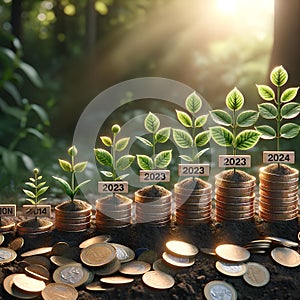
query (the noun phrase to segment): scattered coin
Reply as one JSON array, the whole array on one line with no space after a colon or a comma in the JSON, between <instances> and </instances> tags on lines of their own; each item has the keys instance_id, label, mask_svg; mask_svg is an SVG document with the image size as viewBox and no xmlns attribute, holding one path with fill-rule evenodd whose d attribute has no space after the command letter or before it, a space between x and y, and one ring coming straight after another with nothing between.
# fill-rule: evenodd
<instances>
[{"instance_id":1,"label":"scattered coin","mask_svg":"<svg viewBox=\"0 0 300 300\"><path fill-rule=\"evenodd\" d=\"M246 249L240 246L232 244L223 244L218 246L217 246L215 250L216 254L222 259L223 259L227 261L238 262L242 262L248 260L250 256L250 252Z\"/></svg>"},{"instance_id":2,"label":"scattered coin","mask_svg":"<svg viewBox=\"0 0 300 300\"><path fill-rule=\"evenodd\" d=\"M105 265L95 269L93 269L93 272L97 275L103 276L107 276L111 275L115 273L119 270L121 266L121 262L115 257L113 261Z\"/></svg>"},{"instance_id":3,"label":"scattered coin","mask_svg":"<svg viewBox=\"0 0 300 300\"><path fill-rule=\"evenodd\" d=\"M101 282L100 281L96 281L96 282L89 283L89 284L85 286L86 289L90 291L107 292L114 291L114 288L112 287L103 287L105 286L101 285Z\"/></svg>"},{"instance_id":4,"label":"scattered coin","mask_svg":"<svg viewBox=\"0 0 300 300\"><path fill-rule=\"evenodd\" d=\"M188 267L192 266L195 262L195 258L184 257L180 257L174 256L168 253L169 252L164 252L162 255L162 257L167 263L177 267Z\"/></svg>"},{"instance_id":5,"label":"scattered coin","mask_svg":"<svg viewBox=\"0 0 300 300\"><path fill-rule=\"evenodd\" d=\"M37 248L23 253L22 252L21 257L27 257L37 255L47 255L51 253L52 249L52 247L40 247L42 248Z\"/></svg>"},{"instance_id":6,"label":"scattered coin","mask_svg":"<svg viewBox=\"0 0 300 300\"><path fill-rule=\"evenodd\" d=\"M103 283L104 283L116 285L123 284L125 284L133 282L135 280L132 278L130 278L122 276L111 276L109 277L104 277L99 280Z\"/></svg>"},{"instance_id":7,"label":"scattered coin","mask_svg":"<svg viewBox=\"0 0 300 300\"><path fill-rule=\"evenodd\" d=\"M271 255L274 260L278 263L284 266L289 267L296 267L300 265L300 256L298 252L292 249L283 247L276 247L271 251Z\"/></svg>"},{"instance_id":8,"label":"scattered coin","mask_svg":"<svg viewBox=\"0 0 300 300\"><path fill-rule=\"evenodd\" d=\"M120 261L122 263L128 262L134 259L135 255L134 251L128 247L120 244L114 243L109 243L115 248L116 252L116 255L117 257Z\"/></svg>"},{"instance_id":9,"label":"scattered coin","mask_svg":"<svg viewBox=\"0 0 300 300\"><path fill-rule=\"evenodd\" d=\"M50 262L49 258L42 256L35 255L35 256L26 257L23 261L24 262L28 264L28 265L32 264L36 264L44 266L45 268L49 270L51 266L51 262Z\"/></svg>"},{"instance_id":10,"label":"scattered coin","mask_svg":"<svg viewBox=\"0 0 300 300\"><path fill-rule=\"evenodd\" d=\"M75 261L79 261L80 259L81 249L79 247L75 246L74 247L70 247L67 252L63 254L64 257L75 260Z\"/></svg>"},{"instance_id":11,"label":"scattered coin","mask_svg":"<svg viewBox=\"0 0 300 300\"><path fill-rule=\"evenodd\" d=\"M17 256L16 252L10 248L0 247L0 265L8 263L14 261Z\"/></svg>"},{"instance_id":12,"label":"scattered coin","mask_svg":"<svg viewBox=\"0 0 300 300\"><path fill-rule=\"evenodd\" d=\"M70 263L74 263L76 262L72 259L62 256L51 256L50 259L51 262L57 266L62 266Z\"/></svg>"},{"instance_id":13,"label":"scattered coin","mask_svg":"<svg viewBox=\"0 0 300 300\"><path fill-rule=\"evenodd\" d=\"M111 236L109 235L99 235L94 237L93 237L82 242L78 247L82 249L85 248L93 244L98 243L105 243L110 241L111 240Z\"/></svg>"},{"instance_id":14,"label":"scattered coin","mask_svg":"<svg viewBox=\"0 0 300 300\"><path fill-rule=\"evenodd\" d=\"M235 277L238 276L242 276L247 270L246 265L243 263L231 263L219 261L217 261L215 265L218 271L226 275Z\"/></svg>"},{"instance_id":15,"label":"scattered coin","mask_svg":"<svg viewBox=\"0 0 300 300\"><path fill-rule=\"evenodd\" d=\"M0 233L0 246L1 246L5 239L3 234Z\"/></svg>"},{"instance_id":16,"label":"scattered coin","mask_svg":"<svg viewBox=\"0 0 300 300\"><path fill-rule=\"evenodd\" d=\"M296 242L294 242L284 238L278 237L274 237L268 236L264 238L267 240L269 240L273 242L281 245L286 247L290 247L292 248L297 247L300 245Z\"/></svg>"},{"instance_id":17,"label":"scattered coin","mask_svg":"<svg viewBox=\"0 0 300 300\"><path fill-rule=\"evenodd\" d=\"M17 251L21 249L23 247L24 243L24 238L22 237L17 237L8 244L8 248L13 249L11 250Z\"/></svg>"},{"instance_id":18,"label":"scattered coin","mask_svg":"<svg viewBox=\"0 0 300 300\"><path fill-rule=\"evenodd\" d=\"M196 256L198 252L198 248L195 246L189 243L183 241L179 241L173 240L172 241L168 241L166 244L166 248L167 248L169 253L176 255L174 256L192 257Z\"/></svg>"},{"instance_id":19,"label":"scattered coin","mask_svg":"<svg viewBox=\"0 0 300 300\"><path fill-rule=\"evenodd\" d=\"M80 257L83 263L89 266L96 267L102 266L111 262L116 256L116 249L111 245L107 243L96 243L98 244L93 244L83 249L81 253Z\"/></svg>"},{"instance_id":20,"label":"scattered coin","mask_svg":"<svg viewBox=\"0 0 300 300\"><path fill-rule=\"evenodd\" d=\"M129 261L131 262L127 262L121 265L121 267L119 270L120 273L127 275L141 275L147 272L151 269L151 265L149 263L141 261Z\"/></svg>"},{"instance_id":21,"label":"scattered coin","mask_svg":"<svg viewBox=\"0 0 300 300\"><path fill-rule=\"evenodd\" d=\"M13 282L17 288L18 288L23 291L31 293L38 293L42 291L46 286L45 282L41 280L38 280L29 276L28 276L25 274L17 274L17 275L13 277Z\"/></svg>"},{"instance_id":22,"label":"scattered coin","mask_svg":"<svg viewBox=\"0 0 300 300\"><path fill-rule=\"evenodd\" d=\"M61 256L68 252L70 248L69 244L65 242L59 242L57 243L52 246L51 255Z\"/></svg>"},{"instance_id":23,"label":"scattered coin","mask_svg":"<svg viewBox=\"0 0 300 300\"><path fill-rule=\"evenodd\" d=\"M245 274L243 275L243 279L249 284L256 287L261 287L265 285L269 282L270 278L270 274L267 268L264 266L258 263L253 262L249 262L245 265L247 266L247 270Z\"/></svg>"},{"instance_id":24,"label":"scattered coin","mask_svg":"<svg viewBox=\"0 0 300 300\"><path fill-rule=\"evenodd\" d=\"M142 276L142 278L143 282L147 285L153 288L160 289L167 289L171 288L174 284L175 282L174 278L170 275L160 271L150 271L146 273Z\"/></svg>"},{"instance_id":25,"label":"scattered coin","mask_svg":"<svg viewBox=\"0 0 300 300\"><path fill-rule=\"evenodd\" d=\"M42 293L41 293L44 300L62 299L75 300L77 299L78 295L78 293L76 289L72 286L68 284L62 283L50 283L43 289Z\"/></svg>"},{"instance_id":26,"label":"scattered coin","mask_svg":"<svg viewBox=\"0 0 300 300\"><path fill-rule=\"evenodd\" d=\"M200 252L204 253L205 254L215 256L216 254L215 249L209 248L200 248Z\"/></svg>"},{"instance_id":27,"label":"scattered coin","mask_svg":"<svg viewBox=\"0 0 300 300\"><path fill-rule=\"evenodd\" d=\"M157 258L157 253L155 251L151 250L147 250L145 251L144 251L139 255L137 259L138 261L142 261L146 262L150 264L152 264L156 261L158 257Z\"/></svg>"},{"instance_id":28,"label":"scattered coin","mask_svg":"<svg viewBox=\"0 0 300 300\"><path fill-rule=\"evenodd\" d=\"M228 283L224 281L215 280L207 283L204 288L204 294L207 300L218 300L216 299L236 300L237 298L237 293L233 286Z\"/></svg>"},{"instance_id":29,"label":"scattered coin","mask_svg":"<svg viewBox=\"0 0 300 300\"><path fill-rule=\"evenodd\" d=\"M49 281L50 279L50 274L49 272L44 266L36 264L33 264L26 267L25 268L25 273L26 273L30 276L36 279L45 281Z\"/></svg>"}]
</instances>

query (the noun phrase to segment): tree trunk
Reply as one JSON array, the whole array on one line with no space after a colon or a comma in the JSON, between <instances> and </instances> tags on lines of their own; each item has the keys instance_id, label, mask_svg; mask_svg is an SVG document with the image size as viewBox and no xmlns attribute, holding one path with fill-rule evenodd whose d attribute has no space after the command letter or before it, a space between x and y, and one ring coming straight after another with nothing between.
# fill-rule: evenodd
<instances>
[{"instance_id":1,"label":"tree trunk","mask_svg":"<svg viewBox=\"0 0 300 300\"><path fill-rule=\"evenodd\" d=\"M289 75L289 86L298 86L300 83L300 57L299 53L300 37L300 0L275 0L274 36L274 42L271 56L270 69L271 71L275 66L282 65L286 69Z\"/></svg>"}]
</instances>

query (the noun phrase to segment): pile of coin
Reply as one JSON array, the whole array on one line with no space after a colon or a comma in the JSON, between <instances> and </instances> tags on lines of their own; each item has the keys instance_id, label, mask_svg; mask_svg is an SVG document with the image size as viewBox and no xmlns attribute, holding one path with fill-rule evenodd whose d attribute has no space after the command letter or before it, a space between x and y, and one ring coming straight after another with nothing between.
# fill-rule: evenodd
<instances>
[{"instance_id":1,"label":"pile of coin","mask_svg":"<svg viewBox=\"0 0 300 300\"><path fill-rule=\"evenodd\" d=\"M255 194L254 192L256 183L256 179L248 174L246 176L252 178L246 181L233 181L224 179L223 177L226 171L224 171L216 175L215 186L215 208L216 220L220 222L225 221L238 221L249 220L253 218L255 211ZM244 172L239 170L238 172L243 175Z\"/></svg>"},{"instance_id":2,"label":"pile of coin","mask_svg":"<svg viewBox=\"0 0 300 300\"><path fill-rule=\"evenodd\" d=\"M55 226L57 230L68 232L79 232L87 230L90 226L90 221L92 214L92 206L89 204L80 200L72 200L76 203L79 203L79 205L81 201L87 208L80 210L66 210L62 209L64 205L68 204L67 203L63 203L55 207Z\"/></svg>"},{"instance_id":3,"label":"pile of coin","mask_svg":"<svg viewBox=\"0 0 300 300\"><path fill-rule=\"evenodd\" d=\"M96 229L101 230L107 228L120 228L125 227L130 225L132 221L132 200L122 195L116 194L113 196L110 195L100 199L96 199Z\"/></svg>"},{"instance_id":4,"label":"pile of coin","mask_svg":"<svg viewBox=\"0 0 300 300\"><path fill-rule=\"evenodd\" d=\"M33 236L46 233L50 231L53 225L53 223L49 220L44 218L39 220L40 219L36 220L34 218L32 219L28 219L28 220L17 223L17 232L19 236L24 236L28 235L29 236Z\"/></svg>"},{"instance_id":5,"label":"pile of coin","mask_svg":"<svg viewBox=\"0 0 300 300\"><path fill-rule=\"evenodd\" d=\"M273 222L274 221L286 221L296 219L298 214L298 204L299 200L298 191L298 177L299 173L297 169L290 169L294 171L290 174L282 175L283 174L270 173L265 169L269 167L264 167L260 169L260 173L259 177L260 181L259 192L260 195L259 200L259 214L261 218L267 221ZM285 166L281 164L281 168L284 168Z\"/></svg>"},{"instance_id":6,"label":"pile of coin","mask_svg":"<svg viewBox=\"0 0 300 300\"><path fill-rule=\"evenodd\" d=\"M153 196L149 197L142 194L141 190L135 191L135 223L146 223L150 225L163 226L169 223L171 218L171 207L172 193L166 189L160 186L156 188L156 185L148 188L151 189L155 189L159 188L159 191L163 193L163 196Z\"/></svg>"},{"instance_id":7,"label":"pile of coin","mask_svg":"<svg viewBox=\"0 0 300 300\"><path fill-rule=\"evenodd\" d=\"M4 233L9 231L14 230L16 224L8 218L1 218L0 216L0 233L2 232Z\"/></svg>"},{"instance_id":8,"label":"pile of coin","mask_svg":"<svg viewBox=\"0 0 300 300\"><path fill-rule=\"evenodd\" d=\"M211 185L201 179L197 178L188 178L174 185L175 200L176 210L175 214L177 223L182 225L191 226L196 225L202 223L208 223L211 219L211 213L212 191Z\"/></svg>"}]
</instances>

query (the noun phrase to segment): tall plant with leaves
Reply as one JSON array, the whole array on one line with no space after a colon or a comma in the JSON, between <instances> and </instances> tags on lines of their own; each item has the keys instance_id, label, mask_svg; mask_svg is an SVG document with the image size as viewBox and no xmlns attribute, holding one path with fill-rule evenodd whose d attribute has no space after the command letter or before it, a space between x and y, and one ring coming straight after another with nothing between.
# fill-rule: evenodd
<instances>
[{"instance_id":1,"label":"tall plant with leaves","mask_svg":"<svg viewBox=\"0 0 300 300\"><path fill-rule=\"evenodd\" d=\"M170 164L172 157L172 150L164 150L156 154L156 146L160 143L164 143L168 141L170 137L171 129L170 127L164 127L159 130L160 124L160 120L156 115L151 112L149 112L144 121L144 126L147 132L151 134L151 139L147 139L143 137L135 136L140 141L145 145L151 149L152 156L151 157L147 155L143 154L137 154L137 162L141 170L148 170L161 169L165 168Z\"/></svg>"},{"instance_id":2,"label":"tall plant with leaves","mask_svg":"<svg viewBox=\"0 0 300 300\"><path fill-rule=\"evenodd\" d=\"M128 145L130 138L128 137L117 139L117 136L121 130L120 125L116 124L112 126L111 130L113 137L111 138L107 136L100 136L100 139L105 146L110 148L110 152L102 148L98 148L94 149L94 154L98 162L103 166L109 168L109 170L101 170L100 173L114 181L122 180L126 178L129 174L118 175L120 172L128 169L133 162L136 156L130 155L124 155L117 158L117 154L125 150Z\"/></svg>"},{"instance_id":3,"label":"tall plant with leaves","mask_svg":"<svg viewBox=\"0 0 300 300\"><path fill-rule=\"evenodd\" d=\"M226 111L218 109L210 111L210 114L214 122L220 126L214 126L210 128L212 139L219 145L225 147L231 147L233 155L236 155L238 150L248 150L254 147L260 139L261 134L258 130L250 129L243 129L238 132L238 128L246 128L254 125L259 117L259 113L254 110L247 110L239 113L238 111L244 106L244 95L236 88L235 88L229 92L226 97L226 107L230 110L231 114Z\"/></svg>"},{"instance_id":4,"label":"tall plant with leaves","mask_svg":"<svg viewBox=\"0 0 300 300\"><path fill-rule=\"evenodd\" d=\"M300 112L300 104L292 101L296 97L299 87L286 88L282 93L282 87L288 82L288 73L281 65L271 70L270 79L275 88L276 92L268 85L257 85L258 92L261 98L268 102L264 103L258 104L259 113L262 118L269 120L275 120L275 124L274 128L268 125L257 126L256 128L261 134L261 138L271 140L276 138L276 150L281 151L281 146L280 142L281 138L288 139L296 137L299 133L300 127L298 124L291 122L286 122L283 124L284 121L292 119L298 116Z\"/></svg>"},{"instance_id":5,"label":"tall plant with leaves","mask_svg":"<svg viewBox=\"0 0 300 300\"><path fill-rule=\"evenodd\" d=\"M180 155L180 158L190 163L194 163L200 160L199 159L209 148L202 149L201 151L198 151L198 147L203 147L210 141L211 135L209 130L203 131L197 134L197 130L204 126L208 118L208 114L198 116L196 115L200 110L202 106L202 101L200 97L194 92L186 98L185 105L186 108L189 113L183 112L185 111L176 110L177 119L187 130L179 129L173 129L173 138L177 146L181 148L191 149L192 151L191 155Z\"/></svg>"}]
</instances>

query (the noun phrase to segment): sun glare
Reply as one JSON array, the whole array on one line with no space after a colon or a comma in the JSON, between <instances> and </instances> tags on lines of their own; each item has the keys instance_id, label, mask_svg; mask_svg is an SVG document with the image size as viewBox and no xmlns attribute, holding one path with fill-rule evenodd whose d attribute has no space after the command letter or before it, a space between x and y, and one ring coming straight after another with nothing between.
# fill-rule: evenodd
<instances>
[{"instance_id":1,"label":"sun glare","mask_svg":"<svg viewBox=\"0 0 300 300\"><path fill-rule=\"evenodd\" d=\"M237 6L238 0L217 0L217 6L220 11L225 14L231 14L235 13Z\"/></svg>"}]
</instances>

